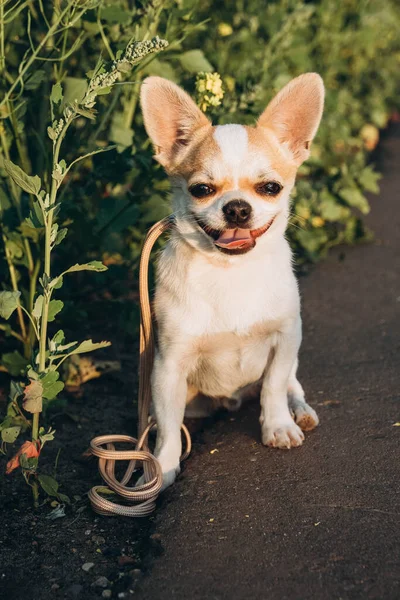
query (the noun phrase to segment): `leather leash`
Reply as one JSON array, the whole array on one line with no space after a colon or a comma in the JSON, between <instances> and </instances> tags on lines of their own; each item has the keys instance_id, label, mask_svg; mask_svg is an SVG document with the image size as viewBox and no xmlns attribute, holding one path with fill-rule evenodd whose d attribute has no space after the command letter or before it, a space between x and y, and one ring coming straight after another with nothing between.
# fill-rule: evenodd
<instances>
[{"instance_id":1,"label":"leather leash","mask_svg":"<svg viewBox=\"0 0 400 600\"><path fill-rule=\"evenodd\" d=\"M138 439L127 435L104 435L91 439L90 452L99 459L98 465L100 474L109 490L124 499L127 504L121 504L105 498L100 494L104 492L104 486L94 486L88 494L93 510L99 514L107 516L145 517L155 510L156 501L162 486L162 474L161 467L157 459L150 451L148 445L148 433L157 425L154 420L148 421L151 401L151 386L150 381L154 357L154 335L148 288L148 269L151 251L157 239L174 224L174 216L170 215L153 225L146 236L142 250L139 273L140 317L140 345L138 411ZM129 484L133 474L139 467L143 468L145 483L135 487ZM119 481L116 477L115 470L116 461L129 461L124 475ZM186 450L181 457L181 461L189 456L191 449L191 438L186 426L181 426L186 439ZM132 444L130 450L117 450L115 444L121 442Z\"/></svg>"}]
</instances>

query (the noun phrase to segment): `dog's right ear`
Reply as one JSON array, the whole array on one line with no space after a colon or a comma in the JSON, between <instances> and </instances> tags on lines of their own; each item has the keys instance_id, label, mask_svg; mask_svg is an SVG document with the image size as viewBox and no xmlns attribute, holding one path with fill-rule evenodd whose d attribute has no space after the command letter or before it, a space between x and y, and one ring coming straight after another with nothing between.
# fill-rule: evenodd
<instances>
[{"instance_id":1,"label":"dog's right ear","mask_svg":"<svg viewBox=\"0 0 400 600\"><path fill-rule=\"evenodd\" d=\"M155 157L165 168L169 167L180 150L189 143L191 137L199 128L212 125L186 92L170 81L160 77L152 76L144 80L141 89L141 103L145 128L154 145L156 153Z\"/></svg>"}]
</instances>

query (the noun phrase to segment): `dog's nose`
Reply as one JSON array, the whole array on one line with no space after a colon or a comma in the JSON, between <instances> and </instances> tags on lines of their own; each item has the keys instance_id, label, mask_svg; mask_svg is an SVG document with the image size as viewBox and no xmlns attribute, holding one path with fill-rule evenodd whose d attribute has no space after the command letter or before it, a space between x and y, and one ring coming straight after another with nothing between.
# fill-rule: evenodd
<instances>
[{"instance_id":1,"label":"dog's nose","mask_svg":"<svg viewBox=\"0 0 400 600\"><path fill-rule=\"evenodd\" d=\"M232 200L223 206L222 210L225 216L225 218L228 224L245 225L249 220L251 215L252 209L251 205L247 202L242 200Z\"/></svg>"}]
</instances>

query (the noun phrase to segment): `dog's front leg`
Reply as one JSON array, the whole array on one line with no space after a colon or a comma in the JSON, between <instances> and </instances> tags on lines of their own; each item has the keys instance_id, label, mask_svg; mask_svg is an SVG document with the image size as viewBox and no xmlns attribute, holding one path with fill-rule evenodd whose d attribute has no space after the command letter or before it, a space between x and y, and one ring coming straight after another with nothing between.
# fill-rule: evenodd
<instances>
[{"instance_id":1,"label":"dog's front leg","mask_svg":"<svg viewBox=\"0 0 400 600\"><path fill-rule=\"evenodd\" d=\"M278 333L271 364L265 375L261 392L261 412L260 421L262 428L262 442L266 445L281 448L289 448L301 445L304 439L304 435L300 428L294 421L289 410L287 393L289 377L296 359L301 340L301 319L289 325L282 331Z\"/></svg>"},{"instance_id":2,"label":"dog's front leg","mask_svg":"<svg viewBox=\"0 0 400 600\"><path fill-rule=\"evenodd\" d=\"M164 358L158 354L155 360L152 377L152 384L153 406L157 424L157 438L155 454L161 464L163 475L163 489L172 484L180 470L180 458L182 449L180 428L183 422L186 403L187 389L187 377L178 361Z\"/></svg>"}]
</instances>

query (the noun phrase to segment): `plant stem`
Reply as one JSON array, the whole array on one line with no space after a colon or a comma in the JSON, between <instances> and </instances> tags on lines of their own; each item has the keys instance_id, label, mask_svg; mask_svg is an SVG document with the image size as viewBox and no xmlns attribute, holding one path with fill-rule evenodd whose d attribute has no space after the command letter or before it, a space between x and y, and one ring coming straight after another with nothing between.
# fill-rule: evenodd
<instances>
[{"instance_id":1,"label":"plant stem","mask_svg":"<svg viewBox=\"0 0 400 600\"><path fill-rule=\"evenodd\" d=\"M14 265L12 261L12 256L8 246L7 240L4 234L2 236L5 249L6 258L9 271L10 275L11 283L13 291L18 292L17 274ZM17 310L18 318L22 336L25 342L27 335L26 328L21 306L19 299L18 298L17 305Z\"/></svg>"},{"instance_id":2,"label":"plant stem","mask_svg":"<svg viewBox=\"0 0 400 600\"><path fill-rule=\"evenodd\" d=\"M41 320L41 324L39 348L39 372L44 372L46 365L46 357L47 335L48 319L49 305L51 297L51 292L45 286ZM45 237L44 260L44 274L50 281L51 273L51 234L53 222L53 210L50 210L47 215L43 214L45 221ZM54 146L53 153L53 170L59 162L59 156L61 145L67 130L75 115L71 115L67 120ZM53 207L55 205L57 190L58 189L56 180L53 177L52 181L50 195L50 206Z\"/></svg>"},{"instance_id":3,"label":"plant stem","mask_svg":"<svg viewBox=\"0 0 400 600\"><path fill-rule=\"evenodd\" d=\"M103 43L106 48L111 60L115 60L115 56L110 46L106 35L105 34L103 26L101 22L101 4L98 11L97 20L97 24L99 28Z\"/></svg>"},{"instance_id":4,"label":"plant stem","mask_svg":"<svg viewBox=\"0 0 400 600\"><path fill-rule=\"evenodd\" d=\"M34 299L36 292L37 280L41 264L40 259L37 259L34 269L30 277L29 302L29 312L32 313L34 304ZM29 343L31 347L34 341L35 330L33 325L31 321L29 324Z\"/></svg>"},{"instance_id":5,"label":"plant stem","mask_svg":"<svg viewBox=\"0 0 400 600\"><path fill-rule=\"evenodd\" d=\"M4 24L4 6L5 0L0 0L0 73L4 72L5 66L5 55Z\"/></svg>"},{"instance_id":6,"label":"plant stem","mask_svg":"<svg viewBox=\"0 0 400 600\"><path fill-rule=\"evenodd\" d=\"M13 330L8 328L6 325L0 324L0 330L2 330L6 332L8 331L10 335L17 339L21 342L24 343L24 340L22 336L17 332Z\"/></svg>"},{"instance_id":7,"label":"plant stem","mask_svg":"<svg viewBox=\"0 0 400 600\"><path fill-rule=\"evenodd\" d=\"M48 30L37 47L21 70L18 76L5 95L3 99L0 103L0 107L7 103L18 84L23 80L23 78L38 56L42 49L55 34L59 25L62 21L63 17L66 15L70 8L68 4L67 6L60 14L57 20L52 25Z\"/></svg>"}]
</instances>

